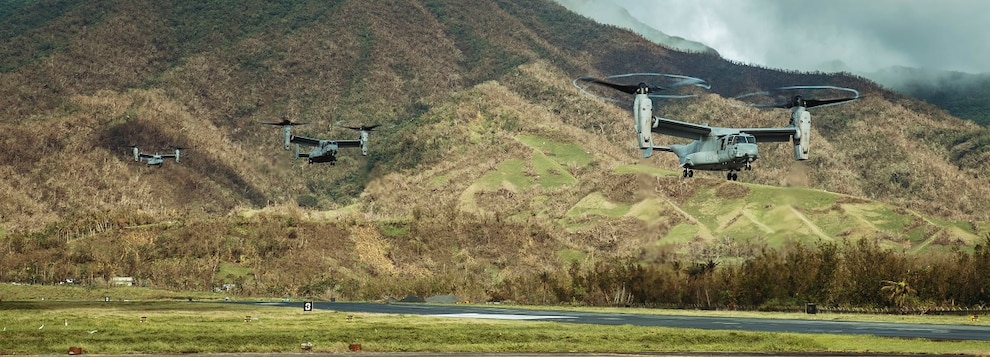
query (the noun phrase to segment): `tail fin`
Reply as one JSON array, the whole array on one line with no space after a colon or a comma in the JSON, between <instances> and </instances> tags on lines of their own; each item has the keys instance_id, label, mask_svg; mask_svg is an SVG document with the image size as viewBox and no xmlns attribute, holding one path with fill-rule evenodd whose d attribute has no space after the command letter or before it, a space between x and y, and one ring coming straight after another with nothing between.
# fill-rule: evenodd
<instances>
[{"instance_id":1,"label":"tail fin","mask_svg":"<svg viewBox=\"0 0 990 357\"><path fill-rule=\"evenodd\" d=\"M654 147L651 146L649 147L642 148L642 152L643 158L648 158L652 156L652 154Z\"/></svg>"}]
</instances>

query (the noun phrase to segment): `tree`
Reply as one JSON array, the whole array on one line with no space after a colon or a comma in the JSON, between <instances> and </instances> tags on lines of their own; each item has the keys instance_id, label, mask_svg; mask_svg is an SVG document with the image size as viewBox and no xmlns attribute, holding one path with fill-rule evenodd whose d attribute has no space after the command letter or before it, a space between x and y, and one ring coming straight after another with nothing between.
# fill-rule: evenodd
<instances>
[{"instance_id":1,"label":"tree","mask_svg":"<svg viewBox=\"0 0 990 357\"><path fill-rule=\"evenodd\" d=\"M883 295L903 312L910 308L914 300L915 289L910 286L907 282L903 280L898 282L889 280L885 280L882 282L883 286L879 289Z\"/></svg>"}]
</instances>

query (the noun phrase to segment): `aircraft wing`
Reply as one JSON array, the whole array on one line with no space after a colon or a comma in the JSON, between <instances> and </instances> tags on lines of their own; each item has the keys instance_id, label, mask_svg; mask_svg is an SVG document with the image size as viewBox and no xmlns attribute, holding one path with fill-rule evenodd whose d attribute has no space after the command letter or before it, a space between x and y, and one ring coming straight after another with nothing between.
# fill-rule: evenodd
<instances>
[{"instance_id":1,"label":"aircraft wing","mask_svg":"<svg viewBox=\"0 0 990 357\"><path fill-rule=\"evenodd\" d=\"M310 138L297 136L293 135L290 139L290 142L293 143L301 144L311 146L319 146L321 141L317 139Z\"/></svg>"},{"instance_id":2,"label":"aircraft wing","mask_svg":"<svg viewBox=\"0 0 990 357\"><path fill-rule=\"evenodd\" d=\"M757 140L757 142L789 142L792 136L796 134L798 129L792 125L787 127L775 128L741 128L737 131L753 135Z\"/></svg>"},{"instance_id":3,"label":"aircraft wing","mask_svg":"<svg viewBox=\"0 0 990 357\"><path fill-rule=\"evenodd\" d=\"M669 119L659 117L655 117L656 122L651 131L656 133L697 140L709 135L712 131L712 128L708 126L690 123Z\"/></svg>"},{"instance_id":4,"label":"aircraft wing","mask_svg":"<svg viewBox=\"0 0 990 357\"><path fill-rule=\"evenodd\" d=\"M176 155L174 154L160 154L162 155L158 155L162 158L175 158Z\"/></svg>"},{"instance_id":5,"label":"aircraft wing","mask_svg":"<svg viewBox=\"0 0 990 357\"><path fill-rule=\"evenodd\" d=\"M144 153L140 153L138 156L141 158L153 158L155 155L148 154Z\"/></svg>"},{"instance_id":6,"label":"aircraft wing","mask_svg":"<svg viewBox=\"0 0 990 357\"><path fill-rule=\"evenodd\" d=\"M336 142L338 146L338 148L357 147L361 147L361 141L359 140L337 140Z\"/></svg>"}]
</instances>

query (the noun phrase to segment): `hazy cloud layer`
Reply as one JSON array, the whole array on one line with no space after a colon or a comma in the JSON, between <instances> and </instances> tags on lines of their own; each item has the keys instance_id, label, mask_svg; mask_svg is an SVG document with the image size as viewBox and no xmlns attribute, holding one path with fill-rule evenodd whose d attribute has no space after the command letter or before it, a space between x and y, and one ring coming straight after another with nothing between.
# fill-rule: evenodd
<instances>
[{"instance_id":1,"label":"hazy cloud layer","mask_svg":"<svg viewBox=\"0 0 990 357\"><path fill-rule=\"evenodd\" d=\"M869 72L892 66L904 66L976 73L990 72L990 29L984 23L990 19L990 1L968 0L785 0L598 0L593 2L603 7L622 6L639 21L670 35L700 42L715 49L725 58L777 68L804 70L848 70L856 72Z\"/></svg>"}]
</instances>

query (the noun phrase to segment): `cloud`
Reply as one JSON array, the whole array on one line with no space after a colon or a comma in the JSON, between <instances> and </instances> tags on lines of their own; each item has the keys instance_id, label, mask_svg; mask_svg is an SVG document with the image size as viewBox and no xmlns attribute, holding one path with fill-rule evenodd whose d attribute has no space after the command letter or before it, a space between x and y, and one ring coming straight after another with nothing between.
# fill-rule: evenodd
<instances>
[{"instance_id":1,"label":"cloud","mask_svg":"<svg viewBox=\"0 0 990 357\"><path fill-rule=\"evenodd\" d=\"M792 0L601 0L602 6L608 3L624 8L639 21L667 34L703 43L715 49L727 59L785 69L808 70L848 70L856 72L870 72L893 66L900 66L979 73L990 72L990 33L982 24L990 10L990 1L950 0L830 0L826 1Z\"/></svg>"},{"instance_id":2,"label":"cloud","mask_svg":"<svg viewBox=\"0 0 990 357\"><path fill-rule=\"evenodd\" d=\"M647 24L640 22L625 9L615 4L593 0L556 0L556 2L577 13L591 17L599 23L608 24L628 29L639 34L653 42L665 45L666 47L688 52L716 52L711 48L700 43L673 36L668 35Z\"/></svg>"}]
</instances>

